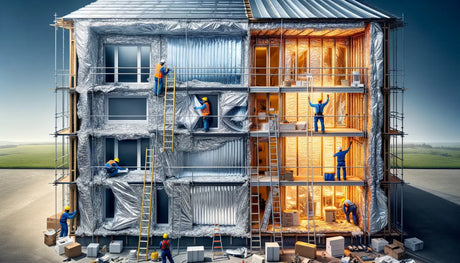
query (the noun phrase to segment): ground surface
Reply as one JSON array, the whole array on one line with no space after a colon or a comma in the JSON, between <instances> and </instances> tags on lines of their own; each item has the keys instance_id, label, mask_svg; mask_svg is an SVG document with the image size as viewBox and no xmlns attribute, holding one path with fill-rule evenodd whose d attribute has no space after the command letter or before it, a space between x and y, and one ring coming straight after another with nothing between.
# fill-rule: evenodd
<instances>
[{"instance_id":1,"label":"ground surface","mask_svg":"<svg viewBox=\"0 0 460 263\"><path fill-rule=\"evenodd\" d=\"M0 169L0 262L61 262L66 258L56 254L53 247L48 247L43 244L43 232L46 227L46 218L54 213L54 188L50 183L54 178L54 170L16 170ZM418 254L430 259L426 262L460 262L460 244L458 240L460 231L459 223L460 215L460 206L458 202L460 198L460 170L406 170L405 181L411 184L404 187L404 220L405 230L409 233L410 237L415 236L424 241L425 249ZM181 263L186 259L183 251L176 259L176 263ZM92 262L89 258L81 257L71 262ZM240 258L232 258L231 263L242 262ZM332 262L329 258L321 262ZM210 257L209 251L205 256Z\"/></svg>"}]
</instances>

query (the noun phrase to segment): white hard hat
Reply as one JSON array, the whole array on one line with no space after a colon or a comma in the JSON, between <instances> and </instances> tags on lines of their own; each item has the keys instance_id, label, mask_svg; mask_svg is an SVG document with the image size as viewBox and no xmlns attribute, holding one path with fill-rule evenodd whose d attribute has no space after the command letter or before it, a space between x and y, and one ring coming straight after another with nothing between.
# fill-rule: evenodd
<instances>
[{"instance_id":1,"label":"white hard hat","mask_svg":"<svg viewBox=\"0 0 460 263\"><path fill-rule=\"evenodd\" d=\"M343 149L341 148L343 147L339 146L336 148L340 151Z\"/></svg>"},{"instance_id":2,"label":"white hard hat","mask_svg":"<svg viewBox=\"0 0 460 263\"><path fill-rule=\"evenodd\" d=\"M165 59L161 59L160 62L161 63L165 63Z\"/></svg>"}]
</instances>

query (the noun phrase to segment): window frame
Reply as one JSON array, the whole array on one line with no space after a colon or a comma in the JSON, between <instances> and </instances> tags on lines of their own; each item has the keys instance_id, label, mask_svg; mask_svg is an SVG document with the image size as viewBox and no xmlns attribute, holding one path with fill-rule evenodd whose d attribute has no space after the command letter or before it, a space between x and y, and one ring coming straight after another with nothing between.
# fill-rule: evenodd
<instances>
[{"instance_id":1,"label":"window frame","mask_svg":"<svg viewBox=\"0 0 460 263\"><path fill-rule=\"evenodd\" d=\"M104 50L104 57L103 61L104 69L104 83L123 83L138 84L142 84L149 83L149 79L151 75L152 63L151 54L152 50L150 45L138 44L114 44L106 43L103 48ZM137 69L136 73L137 81L135 82L119 82L119 47L122 46L127 47L132 46L137 47L136 68ZM142 53L141 48L146 46L149 50L149 70L147 80L148 81L142 82L142 75L144 75L147 73L142 73ZM114 56L113 61L114 59L113 73L107 73L107 68L106 63L107 59L106 54L106 46L114 46ZM114 82L107 82L107 75L113 74Z\"/></svg>"},{"instance_id":2,"label":"window frame","mask_svg":"<svg viewBox=\"0 0 460 263\"><path fill-rule=\"evenodd\" d=\"M131 140L136 140L137 146L136 164L136 168L135 171L143 171L144 169L142 165L142 159L143 161L142 154L142 140L144 139L148 140L148 144L150 145L150 138L146 137L144 138L133 139ZM114 154L113 158L118 158L119 156L118 152L119 152L119 140L115 138L111 137L107 137L104 141L104 155L107 160L107 156L106 147L107 139L113 139L114 141L114 148L113 152Z\"/></svg>"},{"instance_id":3,"label":"window frame","mask_svg":"<svg viewBox=\"0 0 460 263\"><path fill-rule=\"evenodd\" d=\"M146 96L127 96L129 97L118 95L106 95L105 101L106 99L105 108L106 115L105 119L107 123L119 124L120 123L131 123L136 124L134 123L142 124L146 123L148 120L149 114L148 116L149 110L148 97ZM116 99L141 99L145 99L146 106L145 119L146 120L110 120L109 108L109 102L111 98Z\"/></svg>"},{"instance_id":4,"label":"window frame","mask_svg":"<svg viewBox=\"0 0 460 263\"><path fill-rule=\"evenodd\" d=\"M213 113L212 112L211 116L216 116L210 118L215 118L217 122L217 126L215 127L209 127L209 131L218 131L220 127L221 117L223 116L220 116L220 107L218 106L220 102L220 93L210 93L206 94L190 94L193 96L201 100L202 97L217 97L216 102L217 114ZM194 131L198 131L204 127L198 127L198 123L200 123L200 121L197 121L192 130ZM200 118L201 120L203 116L200 116Z\"/></svg>"},{"instance_id":5,"label":"window frame","mask_svg":"<svg viewBox=\"0 0 460 263\"><path fill-rule=\"evenodd\" d=\"M115 217L117 208L117 200L113 191L110 187L105 186L101 189L103 189L103 221L107 222L109 221L113 221ZM107 217L107 191L111 190L114 197L114 208L113 217Z\"/></svg>"}]
</instances>

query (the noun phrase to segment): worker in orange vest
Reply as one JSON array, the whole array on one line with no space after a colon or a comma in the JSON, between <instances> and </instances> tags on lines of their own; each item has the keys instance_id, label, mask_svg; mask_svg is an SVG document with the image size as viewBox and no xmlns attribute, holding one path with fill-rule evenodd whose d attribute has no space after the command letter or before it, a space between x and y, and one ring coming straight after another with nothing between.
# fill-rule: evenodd
<instances>
[{"instance_id":1,"label":"worker in orange vest","mask_svg":"<svg viewBox=\"0 0 460 263\"><path fill-rule=\"evenodd\" d=\"M199 107L194 107L194 109L200 109L202 112L203 118L203 122L204 132L208 132L211 119L209 116L211 113L211 109L207 97L203 97L201 100L202 105Z\"/></svg>"},{"instance_id":2,"label":"worker in orange vest","mask_svg":"<svg viewBox=\"0 0 460 263\"><path fill-rule=\"evenodd\" d=\"M170 244L167 233L164 233L163 235L163 239L160 243L160 248L162 252L161 253L162 263L166 263L166 259L167 257L170 263L174 263L170 250Z\"/></svg>"},{"instance_id":3,"label":"worker in orange vest","mask_svg":"<svg viewBox=\"0 0 460 263\"><path fill-rule=\"evenodd\" d=\"M165 65L165 60L161 58L160 63L159 62L156 66L154 77L154 95L158 96L161 93L164 86L163 83L163 77L167 75L169 72L169 67L168 69Z\"/></svg>"}]
</instances>

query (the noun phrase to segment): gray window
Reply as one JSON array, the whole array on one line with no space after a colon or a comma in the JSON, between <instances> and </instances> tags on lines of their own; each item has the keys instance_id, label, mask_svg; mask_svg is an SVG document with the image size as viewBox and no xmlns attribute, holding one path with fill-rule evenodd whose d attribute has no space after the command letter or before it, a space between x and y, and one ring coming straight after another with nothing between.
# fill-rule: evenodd
<instances>
[{"instance_id":1,"label":"gray window","mask_svg":"<svg viewBox=\"0 0 460 263\"><path fill-rule=\"evenodd\" d=\"M105 45L105 66L106 82L110 83L117 82L142 83L148 82L148 78L150 73L150 46L123 45Z\"/></svg>"},{"instance_id":2,"label":"gray window","mask_svg":"<svg viewBox=\"0 0 460 263\"><path fill-rule=\"evenodd\" d=\"M104 188L104 207L105 205L104 213L104 217L106 220L109 219L113 219L114 217L116 204L115 203L115 199L116 201L113 191L109 188Z\"/></svg>"},{"instance_id":3,"label":"gray window","mask_svg":"<svg viewBox=\"0 0 460 263\"><path fill-rule=\"evenodd\" d=\"M168 221L169 211L169 197L164 189L159 189L161 190L157 190L157 207L156 211L157 219L157 224L168 224L169 220Z\"/></svg>"},{"instance_id":4,"label":"gray window","mask_svg":"<svg viewBox=\"0 0 460 263\"><path fill-rule=\"evenodd\" d=\"M146 120L147 118L146 114L147 114L147 98L108 98L108 120Z\"/></svg>"},{"instance_id":5,"label":"gray window","mask_svg":"<svg viewBox=\"0 0 460 263\"><path fill-rule=\"evenodd\" d=\"M128 168L130 170L139 170L144 169L145 161L145 154L146 148L150 147L149 139L145 138L132 140L118 140L111 138L106 138L105 145L105 155L106 161L111 160L118 157L120 161L119 165L124 168Z\"/></svg>"}]
</instances>

